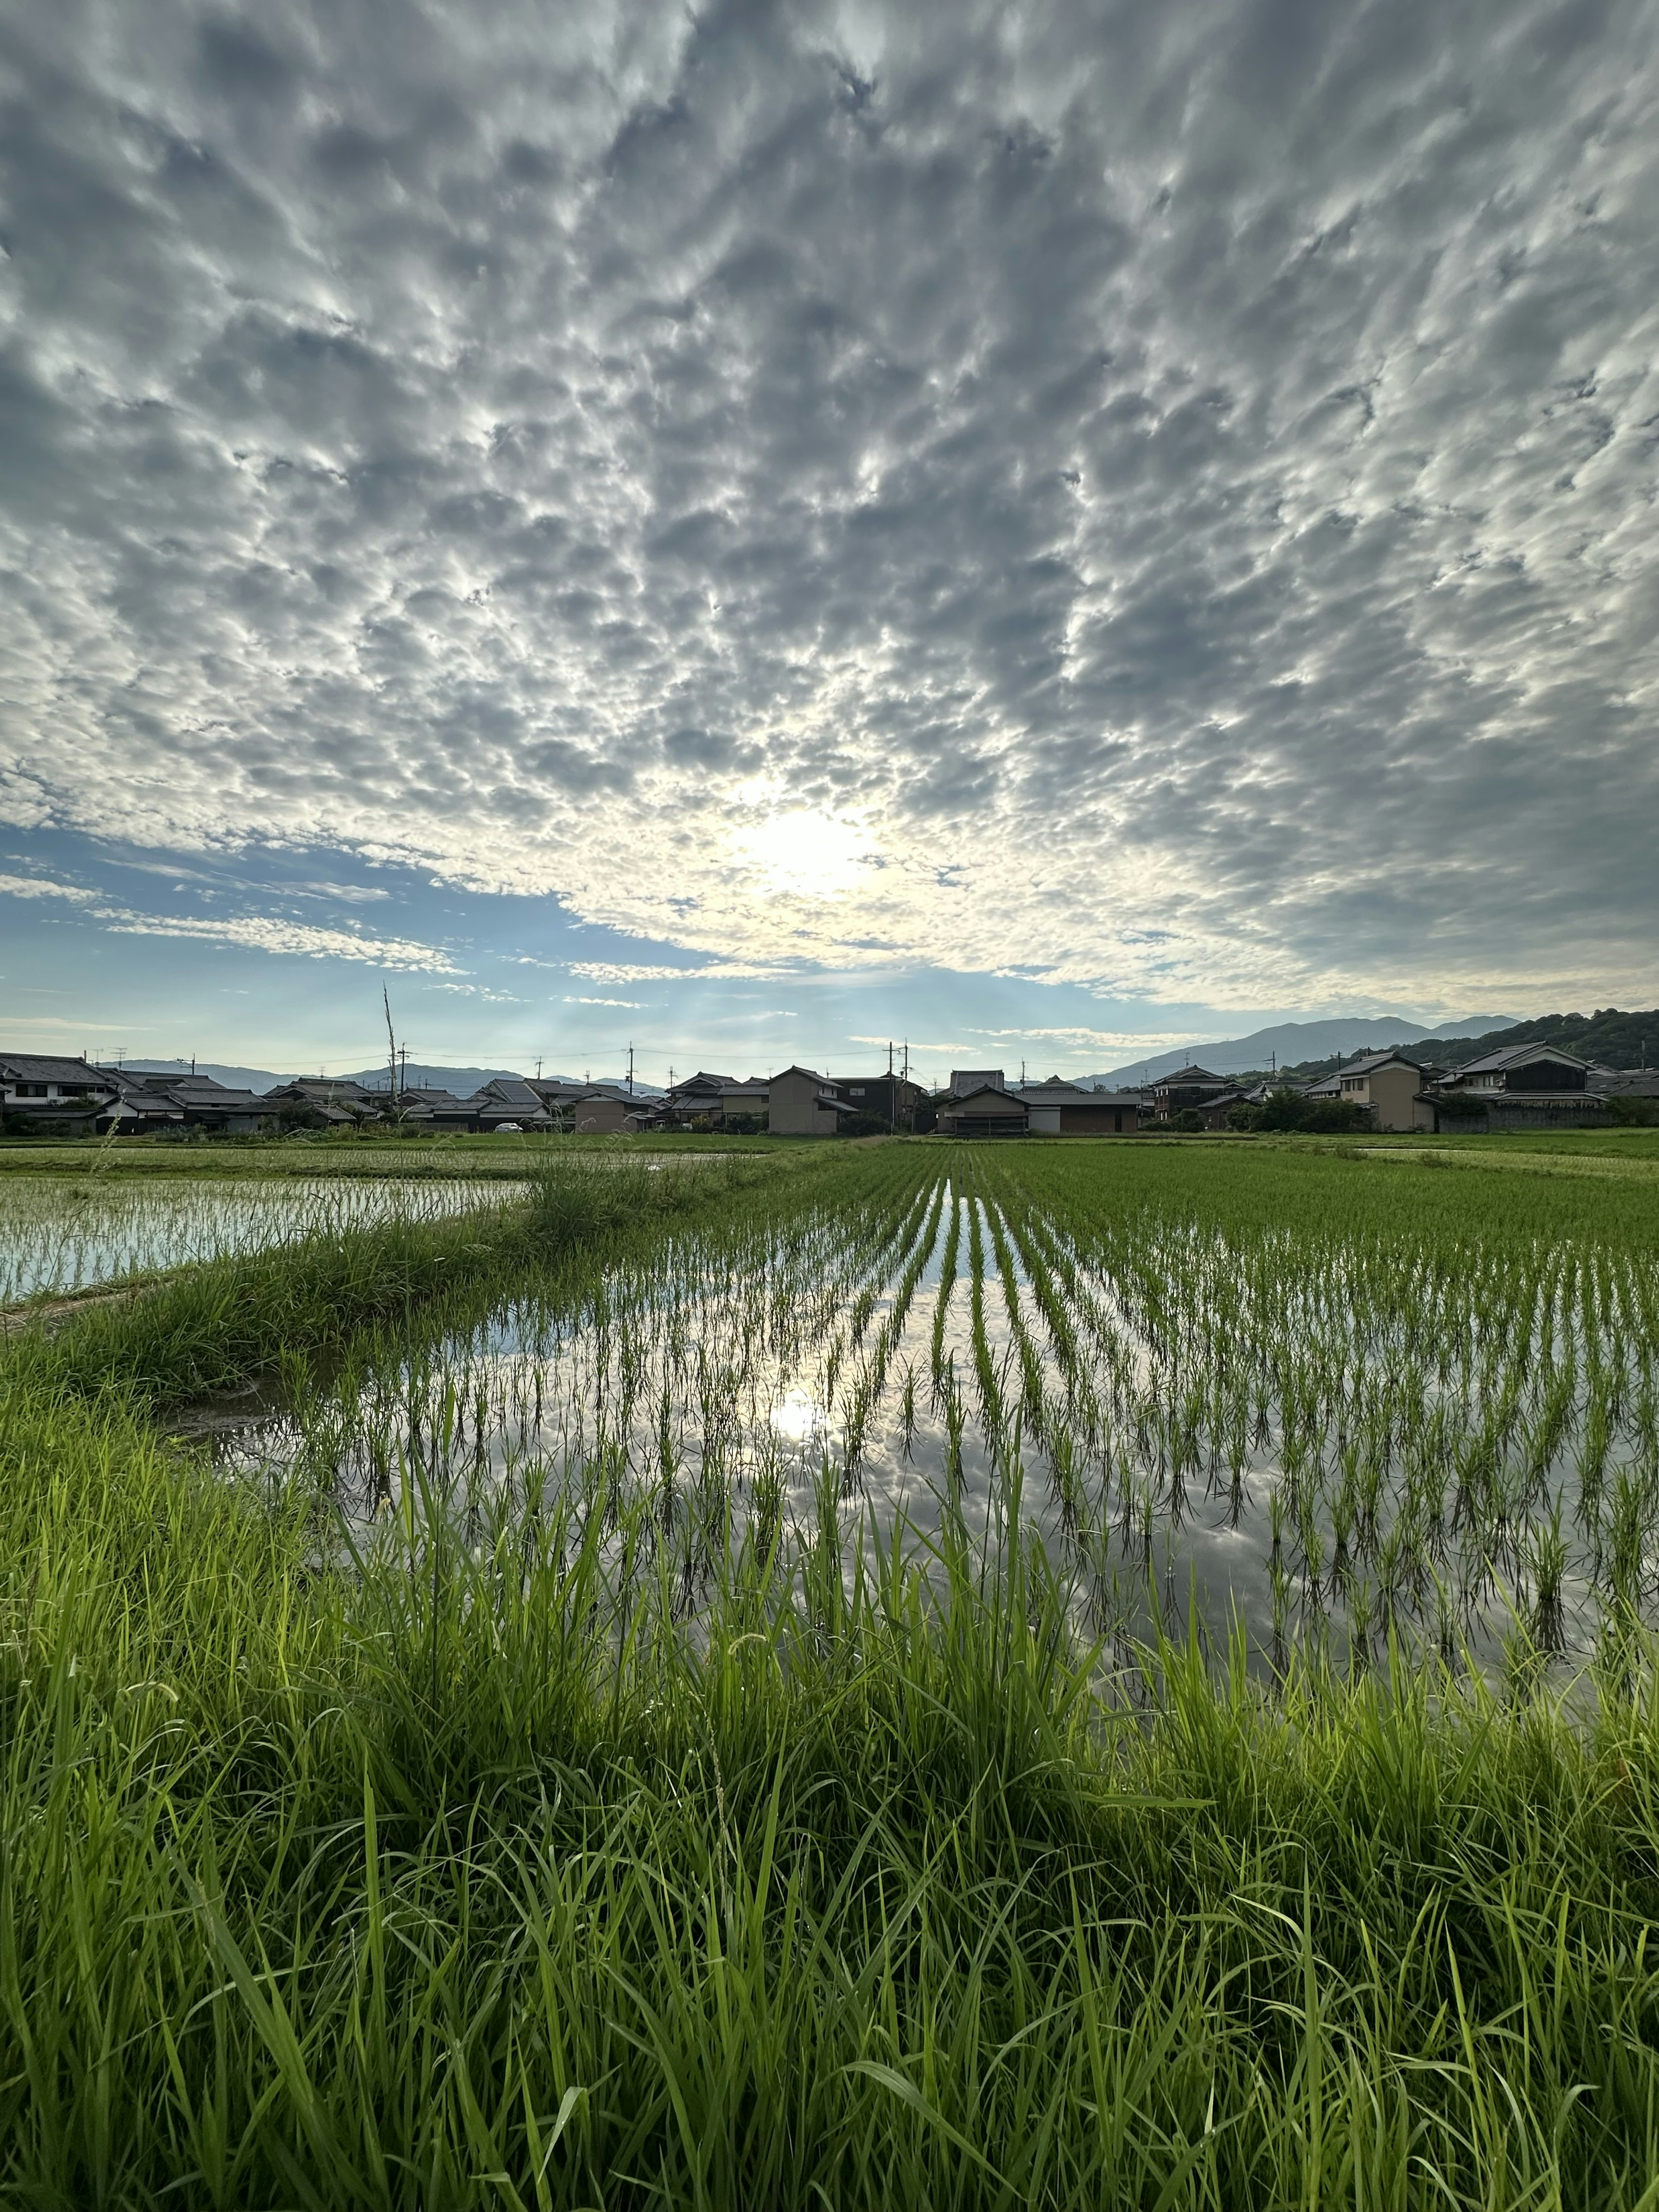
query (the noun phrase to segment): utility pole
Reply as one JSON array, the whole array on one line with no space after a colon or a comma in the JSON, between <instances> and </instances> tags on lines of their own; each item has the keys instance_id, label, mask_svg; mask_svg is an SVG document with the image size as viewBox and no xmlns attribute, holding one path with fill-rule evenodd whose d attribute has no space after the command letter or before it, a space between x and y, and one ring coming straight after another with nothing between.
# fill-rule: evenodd
<instances>
[{"instance_id":1,"label":"utility pole","mask_svg":"<svg viewBox=\"0 0 1659 2212\"><path fill-rule=\"evenodd\" d=\"M538 1054L536 1059L536 1074L538 1081L541 1079L543 1066L543 1056Z\"/></svg>"},{"instance_id":2,"label":"utility pole","mask_svg":"<svg viewBox=\"0 0 1659 2212\"><path fill-rule=\"evenodd\" d=\"M629 1095L632 1097L634 1091L635 1048L631 1041L628 1047L628 1069L627 1085Z\"/></svg>"},{"instance_id":3,"label":"utility pole","mask_svg":"<svg viewBox=\"0 0 1659 2212\"><path fill-rule=\"evenodd\" d=\"M410 1050L405 1044L398 1048L401 1076L400 1091L407 1091L407 1062Z\"/></svg>"}]
</instances>

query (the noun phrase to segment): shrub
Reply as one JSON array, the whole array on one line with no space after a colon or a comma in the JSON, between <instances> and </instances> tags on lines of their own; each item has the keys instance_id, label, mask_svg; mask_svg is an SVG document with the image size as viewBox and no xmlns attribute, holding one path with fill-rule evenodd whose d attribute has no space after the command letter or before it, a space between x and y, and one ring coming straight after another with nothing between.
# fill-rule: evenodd
<instances>
[{"instance_id":1,"label":"shrub","mask_svg":"<svg viewBox=\"0 0 1659 2212\"><path fill-rule=\"evenodd\" d=\"M1441 1118L1469 1121L1484 1121L1487 1115L1487 1103L1484 1099L1455 1092L1435 1096L1436 1110Z\"/></svg>"},{"instance_id":2,"label":"shrub","mask_svg":"<svg viewBox=\"0 0 1659 2212\"><path fill-rule=\"evenodd\" d=\"M1613 1096L1608 1101L1608 1115L1614 1122L1626 1127L1659 1127L1659 1097L1638 1094Z\"/></svg>"},{"instance_id":3,"label":"shrub","mask_svg":"<svg viewBox=\"0 0 1659 2212\"><path fill-rule=\"evenodd\" d=\"M1309 1104L1300 1126L1305 1131L1314 1133L1348 1133L1369 1126L1369 1116L1364 1108L1352 1102L1338 1099L1325 1099Z\"/></svg>"}]
</instances>

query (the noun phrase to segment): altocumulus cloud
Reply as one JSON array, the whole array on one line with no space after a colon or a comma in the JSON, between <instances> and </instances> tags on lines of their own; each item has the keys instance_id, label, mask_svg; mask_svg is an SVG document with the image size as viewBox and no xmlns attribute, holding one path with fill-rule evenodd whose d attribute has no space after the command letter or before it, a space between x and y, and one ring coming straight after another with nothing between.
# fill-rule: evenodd
<instances>
[{"instance_id":1,"label":"altocumulus cloud","mask_svg":"<svg viewBox=\"0 0 1659 2212\"><path fill-rule=\"evenodd\" d=\"M1641 974L1658 916L1654 628L1658 12L1645 0L1188 0L1188 5L528 6L217 5L55 0L0 26L0 544L7 663L0 813L178 850L273 836L418 861L475 889L536 892L735 974L924 960L1223 1003Z\"/></svg>"},{"instance_id":2,"label":"altocumulus cloud","mask_svg":"<svg viewBox=\"0 0 1659 2212\"><path fill-rule=\"evenodd\" d=\"M140 914L126 908L100 908L94 910L116 934L198 939L268 952L341 960L393 970L455 975L460 972L446 951L415 941L367 935L291 921L279 917L173 917ZM471 990L473 986L441 986Z\"/></svg>"}]
</instances>

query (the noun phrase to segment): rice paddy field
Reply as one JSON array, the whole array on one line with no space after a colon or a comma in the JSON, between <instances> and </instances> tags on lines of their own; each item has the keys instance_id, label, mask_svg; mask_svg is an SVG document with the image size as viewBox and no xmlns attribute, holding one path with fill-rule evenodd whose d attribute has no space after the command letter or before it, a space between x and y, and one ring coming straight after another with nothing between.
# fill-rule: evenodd
<instances>
[{"instance_id":1,"label":"rice paddy field","mask_svg":"<svg viewBox=\"0 0 1659 2212\"><path fill-rule=\"evenodd\" d=\"M1651 1634L1659 1579L1659 1178L1497 1148L1446 1167L1357 1148L1250 1143L949 1146L932 1140L718 1158L692 1175L570 1156L465 1207L392 1200L201 1243L201 1261L130 1300L1 1346L0 2197L27 2203L1659 2206L1659 1765ZM3 1183L8 1241L55 1202Z\"/></svg>"},{"instance_id":2,"label":"rice paddy field","mask_svg":"<svg viewBox=\"0 0 1659 2212\"><path fill-rule=\"evenodd\" d=\"M63 1295L232 1254L254 1252L292 1241L348 1235L356 1227L397 1215L411 1221L432 1220L483 1204L499 1204L515 1187L472 1177L293 1178L13 1174L0 1179L0 1307L45 1295Z\"/></svg>"}]
</instances>

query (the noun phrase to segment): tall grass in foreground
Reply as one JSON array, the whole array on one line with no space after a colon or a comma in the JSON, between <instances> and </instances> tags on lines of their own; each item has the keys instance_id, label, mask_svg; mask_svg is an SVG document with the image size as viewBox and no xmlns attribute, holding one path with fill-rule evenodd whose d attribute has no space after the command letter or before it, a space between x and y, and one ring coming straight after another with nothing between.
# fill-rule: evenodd
<instances>
[{"instance_id":1,"label":"tall grass in foreground","mask_svg":"<svg viewBox=\"0 0 1659 2212\"><path fill-rule=\"evenodd\" d=\"M416 1496L350 1572L327 1565L316 1501L292 1492L264 1500L182 1467L130 1414L0 1376L4 1581L0 1621L0 2193L31 2204L1640 2204L1659 2166L1659 2008L1647 1926L1659 1896L1659 1765L1651 1705L1626 1704L1578 1728L1547 1703L1493 1704L1476 1687L1376 1672L1354 1686L1294 1677L1274 1700L1178 1647L1148 1654L1138 1697L1077 1647L1046 1556L1020 1536L1016 1478L984 1552L953 1519L929 1554L845 1553L828 1536L793 1552L727 1553L712 1607L690 1627L654 1573L642 1504L574 1516L560 1497L534 1496L470 1531Z\"/></svg>"}]
</instances>

